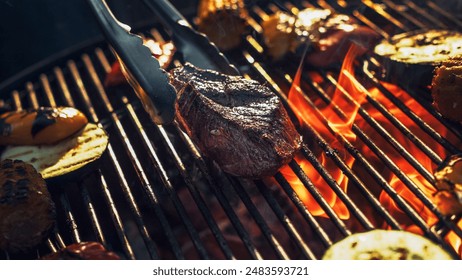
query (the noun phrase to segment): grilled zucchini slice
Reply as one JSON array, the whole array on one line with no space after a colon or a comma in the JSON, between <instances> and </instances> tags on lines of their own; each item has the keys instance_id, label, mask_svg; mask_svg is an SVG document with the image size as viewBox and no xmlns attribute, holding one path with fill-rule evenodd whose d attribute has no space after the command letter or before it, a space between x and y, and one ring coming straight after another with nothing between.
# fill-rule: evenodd
<instances>
[{"instance_id":1,"label":"grilled zucchini slice","mask_svg":"<svg viewBox=\"0 0 462 280\"><path fill-rule=\"evenodd\" d=\"M393 36L390 40L384 40L375 47L374 52L377 57L381 60L387 73L384 77L393 82L397 82L407 86L415 86L426 87L430 85L435 67L439 65L450 57L462 54L462 33L446 30L419 30L405 33Z\"/></svg>"},{"instance_id":2,"label":"grilled zucchini slice","mask_svg":"<svg viewBox=\"0 0 462 280\"><path fill-rule=\"evenodd\" d=\"M46 181L51 181L71 175L83 175L92 170L87 167L101 157L107 147L109 139L105 131L95 124L88 123L81 132L73 136L54 145L26 146L7 146L1 156L1 159L18 159L33 165Z\"/></svg>"},{"instance_id":3,"label":"grilled zucchini slice","mask_svg":"<svg viewBox=\"0 0 462 280\"><path fill-rule=\"evenodd\" d=\"M419 235L404 231L392 230L377 230L367 232L354 234L334 244L328 249L323 257L324 260L426 260L452 260L451 256L439 246L427 239Z\"/></svg>"}]
</instances>

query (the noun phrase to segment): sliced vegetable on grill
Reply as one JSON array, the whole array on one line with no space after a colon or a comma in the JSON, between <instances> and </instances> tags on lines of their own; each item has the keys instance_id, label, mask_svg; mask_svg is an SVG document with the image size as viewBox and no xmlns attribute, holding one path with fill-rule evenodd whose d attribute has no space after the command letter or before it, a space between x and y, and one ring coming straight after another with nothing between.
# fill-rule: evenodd
<instances>
[{"instance_id":1,"label":"sliced vegetable on grill","mask_svg":"<svg viewBox=\"0 0 462 280\"><path fill-rule=\"evenodd\" d=\"M309 49L306 58L306 62L312 66L321 67L327 67L342 63L345 56L352 43L361 46L361 52L357 55L362 55L372 48L379 39L379 35L367 26L360 25L355 19L346 15L334 13L327 9L307 8L295 15L280 11L263 20L262 24L263 32L263 38L267 54L275 60L280 60L288 54L300 53L299 50L308 45Z\"/></svg>"},{"instance_id":2,"label":"sliced vegetable on grill","mask_svg":"<svg viewBox=\"0 0 462 280\"><path fill-rule=\"evenodd\" d=\"M240 45L243 36L246 32L247 28L246 18L249 16L244 4L244 0L200 0L198 5L197 20L198 30L208 36L210 40L214 43L222 50L229 50Z\"/></svg>"},{"instance_id":3,"label":"sliced vegetable on grill","mask_svg":"<svg viewBox=\"0 0 462 280\"><path fill-rule=\"evenodd\" d=\"M440 166L434 171L435 183L438 190L435 194L434 197L435 202L439 210L445 215L449 215L462 213L462 154L455 154L446 158Z\"/></svg>"},{"instance_id":4,"label":"sliced vegetable on grill","mask_svg":"<svg viewBox=\"0 0 462 280\"><path fill-rule=\"evenodd\" d=\"M256 81L237 76L229 76L210 70L202 70L187 63L184 67L176 68L171 71L172 82L178 93L178 97L176 105L176 117L205 155L217 162L223 171L234 175L253 178L272 175L283 165L289 162L301 146L301 137L296 130L280 100L270 89Z\"/></svg>"},{"instance_id":5,"label":"sliced vegetable on grill","mask_svg":"<svg viewBox=\"0 0 462 280\"><path fill-rule=\"evenodd\" d=\"M113 252L106 249L101 243L95 242L82 242L78 243L75 243L67 246L54 253L51 253L41 258L44 260L119 260L120 258L117 254Z\"/></svg>"},{"instance_id":6,"label":"sliced vegetable on grill","mask_svg":"<svg viewBox=\"0 0 462 280\"><path fill-rule=\"evenodd\" d=\"M410 232L394 230L381 230L377 229L366 232L354 234L332 245L323 256L323 260L452 260L451 256L438 245L422 236Z\"/></svg>"},{"instance_id":7,"label":"sliced vegetable on grill","mask_svg":"<svg viewBox=\"0 0 462 280\"><path fill-rule=\"evenodd\" d=\"M374 52L379 59L383 64L387 72L386 78L394 82L399 82L411 86L418 86L425 87L431 84L434 68L440 65L446 60L453 56L462 55L462 33L448 30L420 30L399 34L394 36L389 40L384 40L375 47Z\"/></svg>"},{"instance_id":8,"label":"sliced vegetable on grill","mask_svg":"<svg viewBox=\"0 0 462 280\"><path fill-rule=\"evenodd\" d=\"M0 145L34 145L51 144L56 143L80 131L88 122L86 116L77 109L69 107L60 107L54 108L42 107L37 109L7 112L0 115Z\"/></svg>"},{"instance_id":9,"label":"sliced vegetable on grill","mask_svg":"<svg viewBox=\"0 0 462 280\"><path fill-rule=\"evenodd\" d=\"M295 24L297 19L295 15L279 11L278 12L270 16L262 22L263 37L266 48L266 52L273 60L281 60L288 52L295 52L299 46L301 42L298 38L295 28Z\"/></svg>"},{"instance_id":10,"label":"sliced vegetable on grill","mask_svg":"<svg viewBox=\"0 0 462 280\"><path fill-rule=\"evenodd\" d=\"M36 171L32 165L18 160L4 160L0 162L0 250L6 250L13 253L26 252L32 250L46 239L53 229L55 224L55 206L47 189L47 185L41 175Z\"/></svg>"},{"instance_id":11,"label":"sliced vegetable on grill","mask_svg":"<svg viewBox=\"0 0 462 280\"><path fill-rule=\"evenodd\" d=\"M433 101L433 106L445 117L454 121L462 122L462 55L453 57L443 61L441 66L436 68L432 81L431 90Z\"/></svg>"},{"instance_id":12,"label":"sliced vegetable on grill","mask_svg":"<svg viewBox=\"0 0 462 280\"><path fill-rule=\"evenodd\" d=\"M89 123L85 127L81 132L54 145L15 146L7 146L1 155L1 159L18 159L29 163L34 166L41 175L48 181L52 182L61 179L65 179L83 175L93 170L94 166L107 148L109 138L105 131L95 124Z\"/></svg>"}]
</instances>

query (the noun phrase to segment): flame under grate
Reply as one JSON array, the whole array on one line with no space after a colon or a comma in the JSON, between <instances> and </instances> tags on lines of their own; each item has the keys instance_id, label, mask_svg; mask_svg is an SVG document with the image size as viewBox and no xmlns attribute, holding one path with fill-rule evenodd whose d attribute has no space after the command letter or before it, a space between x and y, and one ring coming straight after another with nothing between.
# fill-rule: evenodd
<instances>
[{"instance_id":1,"label":"flame under grate","mask_svg":"<svg viewBox=\"0 0 462 280\"><path fill-rule=\"evenodd\" d=\"M91 51L81 52L69 58L66 63L44 71L21 88L12 91L9 99L16 109L63 105L77 107L87 115L90 121L102 124L110 135L110 145L101 160L100 168L79 181L49 187L58 208L58 227L52 237L33 254L17 255L0 252L0 258L35 258L78 241L98 241L128 259L187 258L317 259L335 242L353 233L379 228L410 230L425 235L460 259L461 253L462 226L459 217L445 217L435 208L430 192L424 190L435 186L431 168L441 163L443 156L459 152L462 128L443 119L433 108L426 92L420 89L404 89L380 81L380 64L370 56L355 62L353 80L359 81L357 87L364 88L366 102L358 106L357 115L349 128L357 140L352 140L330 126L332 114L343 122L350 117L344 106L334 106L332 91L346 86L339 82L340 71L317 71L305 69L300 85L305 106L319 123L301 123L299 129L306 140L299 156L273 177L255 181L232 177L221 172L215 165L204 158L177 123L166 126L155 126L143 110L130 88L123 87L107 90L102 83L114 59L106 45L98 45ZM462 28L462 24L430 1L406 1L405 5L392 1L365 1L319 1L313 4L302 1L298 7L290 3L277 3L252 7L249 22L253 30L240 50L228 53L228 57L247 76L267 83L282 99L296 122L297 118L287 94L296 77L297 61L286 61L284 68L269 64L259 40L261 18L282 9L289 11L311 6L328 8L352 15L386 38L395 33L433 26ZM168 40L159 27L144 34L158 40ZM350 90L340 90L340 98L351 104ZM407 102L410 98L413 102L411 108ZM404 164L397 164L396 157Z\"/></svg>"}]
</instances>

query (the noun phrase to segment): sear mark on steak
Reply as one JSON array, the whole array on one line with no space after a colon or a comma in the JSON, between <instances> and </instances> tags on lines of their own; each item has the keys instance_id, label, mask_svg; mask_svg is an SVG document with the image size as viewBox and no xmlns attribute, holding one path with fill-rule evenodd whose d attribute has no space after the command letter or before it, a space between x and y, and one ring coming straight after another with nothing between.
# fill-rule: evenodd
<instances>
[{"instance_id":1,"label":"sear mark on steak","mask_svg":"<svg viewBox=\"0 0 462 280\"><path fill-rule=\"evenodd\" d=\"M178 92L176 107L176 116L189 135L205 155L217 162L223 171L238 176L256 178L273 175L281 166L289 162L301 146L301 137L297 132L279 98L268 88L253 80L248 80L238 76L229 76L214 71L199 69L188 63L184 67L174 68L171 72L171 82Z\"/></svg>"}]
</instances>

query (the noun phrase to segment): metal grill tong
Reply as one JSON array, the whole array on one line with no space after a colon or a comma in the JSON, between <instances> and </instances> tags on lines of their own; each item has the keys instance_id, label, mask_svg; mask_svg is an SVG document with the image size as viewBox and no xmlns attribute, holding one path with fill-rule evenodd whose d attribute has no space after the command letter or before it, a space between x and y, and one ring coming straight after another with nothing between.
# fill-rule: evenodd
<instances>
[{"instance_id":1,"label":"metal grill tong","mask_svg":"<svg viewBox=\"0 0 462 280\"><path fill-rule=\"evenodd\" d=\"M173 121L175 113L174 105L176 97L175 89L169 84L168 74L161 68L157 59L152 56L148 48L144 46L142 40L139 36L132 33L129 26L118 21L112 13L104 0L88 0L105 36L121 65L123 73L141 101L145 109L156 124L167 124ZM166 0L145 0L146 4L160 19L170 32L174 43L184 62L189 62L200 68L216 70L226 74L239 75L238 69L231 65L224 55L202 34L195 31L183 16Z\"/></svg>"}]
</instances>

